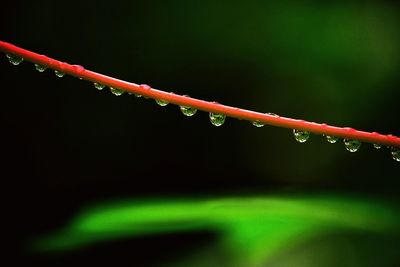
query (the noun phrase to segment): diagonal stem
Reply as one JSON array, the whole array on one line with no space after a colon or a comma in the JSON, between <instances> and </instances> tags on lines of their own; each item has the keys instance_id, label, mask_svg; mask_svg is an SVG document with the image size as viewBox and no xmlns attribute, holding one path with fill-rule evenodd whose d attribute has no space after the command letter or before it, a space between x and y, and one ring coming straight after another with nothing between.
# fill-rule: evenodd
<instances>
[{"instance_id":1,"label":"diagonal stem","mask_svg":"<svg viewBox=\"0 0 400 267\"><path fill-rule=\"evenodd\" d=\"M200 110L217 114L223 114L227 116L243 120L255 121L274 126L313 132L313 133L339 137L347 139L354 139L366 142L379 144L396 147L400 148L400 138L390 134L385 135L374 132L369 132L357 130L347 127L339 127L301 120L284 117L272 114L267 114L229 106L220 104L215 102L211 102L167 92L152 88L146 85L140 85L121 80L88 70L79 65L73 65L50 58L46 56L35 53L6 42L0 41L0 51L22 57L23 59L39 65L54 69L72 76L107 86L124 90L133 93L156 99L161 99L177 105L192 107Z\"/></svg>"}]
</instances>

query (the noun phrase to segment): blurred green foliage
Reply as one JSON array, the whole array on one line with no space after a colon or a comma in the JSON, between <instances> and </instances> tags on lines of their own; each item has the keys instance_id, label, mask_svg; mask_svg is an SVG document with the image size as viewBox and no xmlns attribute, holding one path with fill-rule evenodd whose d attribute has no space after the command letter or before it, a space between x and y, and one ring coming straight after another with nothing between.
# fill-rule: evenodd
<instances>
[{"instance_id":1,"label":"blurred green foliage","mask_svg":"<svg viewBox=\"0 0 400 267\"><path fill-rule=\"evenodd\" d=\"M382 238L398 238L399 233L399 211L389 204L373 200L324 195L290 197L284 196L233 198L205 199L158 200L128 201L100 206L85 211L68 225L64 230L36 242L36 249L47 251L68 250L107 240L142 235L147 235L181 231L212 230L218 232L221 237L220 243L221 249L224 253L224 266L264 266L280 252L298 246L300 242L304 242L334 230L338 231L349 230L360 233L369 233ZM373 252L378 255L383 251L393 248L388 244L381 244L381 248ZM367 249L366 251L361 250L360 258L371 252ZM309 251L307 257L313 257L315 251ZM384 254L392 260L396 254Z\"/></svg>"}]
</instances>

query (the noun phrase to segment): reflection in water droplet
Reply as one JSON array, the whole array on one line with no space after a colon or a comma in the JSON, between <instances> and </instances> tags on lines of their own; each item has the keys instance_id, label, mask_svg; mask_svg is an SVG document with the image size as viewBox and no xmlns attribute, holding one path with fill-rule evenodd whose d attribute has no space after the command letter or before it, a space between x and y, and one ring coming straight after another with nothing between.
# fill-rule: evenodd
<instances>
[{"instance_id":1,"label":"reflection in water droplet","mask_svg":"<svg viewBox=\"0 0 400 267\"><path fill-rule=\"evenodd\" d=\"M166 101L161 99L155 99L156 103L161 106L165 106L169 104L170 103Z\"/></svg>"},{"instance_id":2,"label":"reflection in water droplet","mask_svg":"<svg viewBox=\"0 0 400 267\"><path fill-rule=\"evenodd\" d=\"M95 82L94 85L96 89L100 90L104 89L105 85L98 83Z\"/></svg>"},{"instance_id":3,"label":"reflection in water droplet","mask_svg":"<svg viewBox=\"0 0 400 267\"><path fill-rule=\"evenodd\" d=\"M302 143L306 142L309 138L310 136L310 132L306 131L305 131L294 129L293 132L294 136L296 140L297 141L301 143Z\"/></svg>"},{"instance_id":4,"label":"reflection in water droplet","mask_svg":"<svg viewBox=\"0 0 400 267\"><path fill-rule=\"evenodd\" d=\"M256 121L252 121L252 124L256 127L263 127L265 124L257 120Z\"/></svg>"},{"instance_id":5,"label":"reflection in water droplet","mask_svg":"<svg viewBox=\"0 0 400 267\"><path fill-rule=\"evenodd\" d=\"M136 97L141 97L141 95L132 93L133 92L126 92L130 95L132 95L132 94Z\"/></svg>"},{"instance_id":6,"label":"reflection in water droplet","mask_svg":"<svg viewBox=\"0 0 400 267\"><path fill-rule=\"evenodd\" d=\"M328 142L331 143L336 143L337 142L339 138L335 136L326 136Z\"/></svg>"},{"instance_id":7,"label":"reflection in water droplet","mask_svg":"<svg viewBox=\"0 0 400 267\"><path fill-rule=\"evenodd\" d=\"M57 70L54 70L56 76L60 78L61 78L66 74L62 72Z\"/></svg>"},{"instance_id":8,"label":"reflection in water droplet","mask_svg":"<svg viewBox=\"0 0 400 267\"><path fill-rule=\"evenodd\" d=\"M381 149L382 145L380 144L376 144L378 143L374 144L373 143L373 147L376 149Z\"/></svg>"},{"instance_id":9,"label":"reflection in water droplet","mask_svg":"<svg viewBox=\"0 0 400 267\"><path fill-rule=\"evenodd\" d=\"M276 117L278 117L280 116L274 113L265 113L268 115Z\"/></svg>"},{"instance_id":10,"label":"reflection in water droplet","mask_svg":"<svg viewBox=\"0 0 400 267\"><path fill-rule=\"evenodd\" d=\"M19 65L23 60L23 58L16 55L10 54L6 54L6 56L11 64L15 65Z\"/></svg>"},{"instance_id":11,"label":"reflection in water droplet","mask_svg":"<svg viewBox=\"0 0 400 267\"><path fill-rule=\"evenodd\" d=\"M358 151L361 145L361 142L357 140L344 139L344 142L346 150L351 151L349 152L354 152Z\"/></svg>"},{"instance_id":12,"label":"reflection in water droplet","mask_svg":"<svg viewBox=\"0 0 400 267\"><path fill-rule=\"evenodd\" d=\"M193 116L197 111L198 110L192 107L184 106L180 106L180 109L182 113L186 116Z\"/></svg>"},{"instance_id":13,"label":"reflection in water droplet","mask_svg":"<svg viewBox=\"0 0 400 267\"><path fill-rule=\"evenodd\" d=\"M47 68L47 67L37 64L35 64L35 69L40 72L44 72Z\"/></svg>"},{"instance_id":14,"label":"reflection in water droplet","mask_svg":"<svg viewBox=\"0 0 400 267\"><path fill-rule=\"evenodd\" d=\"M213 125L216 126L220 126L224 123L226 116L223 114L215 114L210 112L209 115L210 120Z\"/></svg>"},{"instance_id":15,"label":"reflection in water droplet","mask_svg":"<svg viewBox=\"0 0 400 267\"><path fill-rule=\"evenodd\" d=\"M391 147L390 151L391 149L391 152L392 158L396 161L400 162L400 150L399 148Z\"/></svg>"},{"instance_id":16,"label":"reflection in water droplet","mask_svg":"<svg viewBox=\"0 0 400 267\"><path fill-rule=\"evenodd\" d=\"M120 96L125 92L122 90L111 87L110 88L111 93L115 95L116 96Z\"/></svg>"}]
</instances>

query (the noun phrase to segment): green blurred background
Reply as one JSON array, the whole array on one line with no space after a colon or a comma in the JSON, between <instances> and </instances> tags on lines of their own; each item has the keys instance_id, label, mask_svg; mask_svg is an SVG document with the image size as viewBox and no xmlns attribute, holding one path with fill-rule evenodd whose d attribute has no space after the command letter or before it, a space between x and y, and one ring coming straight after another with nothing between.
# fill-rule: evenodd
<instances>
[{"instance_id":1,"label":"green blurred background","mask_svg":"<svg viewBox=\"0 0 400 267\"><path fill-rule=\"evenodd\" d=\"M79 64L88 69L137 83L147 83L153 87L194 97L263 112L272 112L284 116L400 136L399 122L400 6L394 1L267 1L104 1L56 2L52 1L8 2L4 4L0 24L0 39L72 64ZM7 213L14 242L8 247L15 252L28 240L60 228L83 207L111 200L129 198L229 196L318 193L361 195L398 204L400 165L391 159L387 149L376 150L364 143L358 153L348 153L341 142L330 144L320 136L313 136L303 145L295 141L290 130L265 126L259 129L246 122L228 118L223 126L218 128L210 124L206 113L199 113L191 118L184 117L176 106L159 107L151 100L139 99L125 95L117 98L105 90L99 92L90 83L67 77L60 80L49 71L39 74L28 62L14 68L3 56L0 66L2 87L1 108L3 168L2 175L7 193ZM96 260L107 255L110 260L130 259L142 266L162 266L173 263L182 256L206 250L204 258L214 257L211 249L218 237L213 231L196 231L185 234L167 234L98 245L78 253L40 255L40 262ZM314 240L311 246L326 246L326 252L335 255L324 262L325 266L335 257L347 259L339 249L345 243L357 250L360 240L373 243L398 245L398 240L371 237L343 231L321 241ZM359 266L357 258L367 255L360 250L350 266ZM23 253L20 257L37 261L37 256ZM300 249L294 254L304 258L308 254ZM266 266L287 266L276 262ZM395 266L378 262L376 266Z\"/></svg>"}]
</instances>

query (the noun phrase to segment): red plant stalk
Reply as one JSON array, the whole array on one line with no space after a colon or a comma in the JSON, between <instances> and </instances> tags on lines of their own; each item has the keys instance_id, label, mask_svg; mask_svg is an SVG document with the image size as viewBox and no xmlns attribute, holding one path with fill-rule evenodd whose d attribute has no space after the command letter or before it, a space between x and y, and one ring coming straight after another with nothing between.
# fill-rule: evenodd
<instances>
[{"instance_id":1,"label":"red plant stalk","mask_svg":"<svg viewBox=\"0 0 400 267\"><path fill-rule=\"evenodd\" d=\"M269 125L312 132L313 133L339 137L346 139L353 139L366 142L400 148L400 138L390 134L385 135L374 132L369 132L357 130L347 127L338 127L301 120L247 110L220 104L215 102L210 102L190 97L162 91L146 85L140 85L124 81L88 70L79 65L73 65L50 58L13 45L9 43L0 41L0 51L22 57L24 60L50 68L72 76L92 82L119 89L136 94L156 99L161 99L177 105L191 107L204 111L216 114L223 114L227 116L243 120L253 121L258 121L264 124Z\"/></svg>"}]
</instances>

